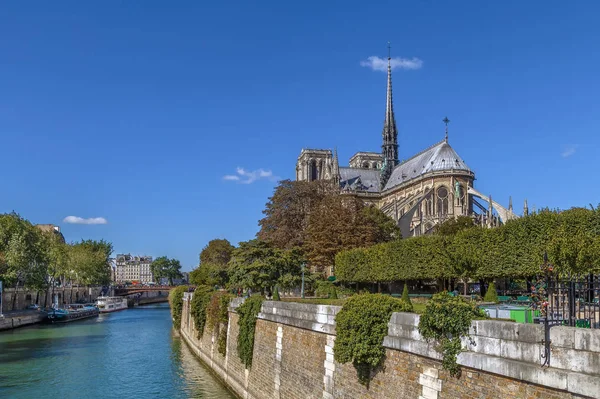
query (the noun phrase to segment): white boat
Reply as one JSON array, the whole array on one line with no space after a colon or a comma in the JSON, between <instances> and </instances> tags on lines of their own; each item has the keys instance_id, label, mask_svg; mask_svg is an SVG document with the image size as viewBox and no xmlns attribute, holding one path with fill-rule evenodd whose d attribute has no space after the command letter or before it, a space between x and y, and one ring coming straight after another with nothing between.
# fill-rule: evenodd
<instances>
[{"instance_id":1,"label":"white boat","mask_svg":"<svg viewBox=\"0 0 600 399\"><path fill-rule=\"evenodd\" d=\"M97 306L101 314L102 313L107 313L127 309L128 305L126 297L97 297Z\"/></svg>"}]
</instances>

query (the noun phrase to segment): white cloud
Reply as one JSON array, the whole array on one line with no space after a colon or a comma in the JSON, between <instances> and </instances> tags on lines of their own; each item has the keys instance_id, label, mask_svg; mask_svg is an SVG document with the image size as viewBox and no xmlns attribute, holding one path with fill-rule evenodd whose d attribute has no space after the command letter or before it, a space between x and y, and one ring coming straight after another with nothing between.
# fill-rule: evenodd
<instances>
[{"instance_id":1,"label":"white cloud","mask_svg":"<svg viewBox=\"0 0 600 399\"><path fill-rule=\"evenodd\" d=\"M63 222L71 224L83 224L90 225L103 224L107 224L108 222L105 218L101 217L89 218L84 218L76 216L68 216L63 219Z\"/></svg>"},{"instance_id":2,"label":"white cloud","mask_svg":"<svg viewBox=\"0 0 600 399\"><path fill-rule=\"evenodd\" d=\"M414 70L419 69L423 66L423 61L418 58L414 57L412 59L408 59L397 57L391 59L390 63L392 70L397 69L401 69ZM387 59L382 58L375 56L371 56L366 59L360 62L360 66L368 67L375 71L387 71L388 61Z\"/></svg>"},{"instance_id":3,"label":"white cloud","mask_svg":"<svg viewBox=\"0 0 600 399\"><path fill-rule=\"evenodd\" d=\"M561 154L562 157L565 158L569 157L575 154L577 149L578 145L567 145Z\"/></svg>"},{"instance_id":4,"label":"white cloud","mask_svg":"<svg viewBox=\"0 0 600 399\"><path fill-rule=\"evenodd\" d=\"M226 175L222 178L225 180L232 181L236 181L243 184L250 184L260 179L267 179L271 181L275 181L280 178L276 176L269 170L259 169L252 171L248 171L241 167L237 167L236 171L237 175Z\"/></svg>"}]
</instances>

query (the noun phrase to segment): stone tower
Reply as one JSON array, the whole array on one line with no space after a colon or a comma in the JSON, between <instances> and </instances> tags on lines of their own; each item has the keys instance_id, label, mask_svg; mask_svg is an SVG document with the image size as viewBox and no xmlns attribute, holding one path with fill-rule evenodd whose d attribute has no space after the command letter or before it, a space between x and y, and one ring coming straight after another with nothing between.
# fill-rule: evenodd
<instances>
[{"instance_id":1,"label":"stone tower","mask_svg":"<svg viewBox=\"0 0 600 399\"><path fill-rule=\"evenodd\" d=\"M333 166L333 156L331 150L311 149L303 149L297 161L296 168L296 180L301 181L328 180L332 178Z\"/></svg>"}]
</instances>

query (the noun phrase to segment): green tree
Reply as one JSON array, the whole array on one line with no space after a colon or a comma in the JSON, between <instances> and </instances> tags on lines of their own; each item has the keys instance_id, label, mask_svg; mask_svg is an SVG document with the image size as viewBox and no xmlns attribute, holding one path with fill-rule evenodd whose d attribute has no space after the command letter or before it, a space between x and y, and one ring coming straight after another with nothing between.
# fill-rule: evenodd
<instances>
[{"instance_id":1,"label":"green tree","mask_svg":"<svg viewBox=\"0 0 600 399\"><path fill-rule=\"evenodd\" d=\"M412 312L413 310L413 305L410 299L408 287L408 286L405 282L402 295L401 300L407 304L407 309L409 309L408 311Z\"/></svg>"},{"instance_id":2,"label":"green tree","mask_svg":"<svg viewBox=\"0 0 600 399\"><path fill-rule=\"evenodd\" d=\"M197 285L224 286L228 283L229 278L227 268L235 247L226 239L213 239L204 247L199 256L200 262L199 266L190 273L190 282Z\"/></svg>"},{"instance_id":3,"label":"green tree","mask_svg":"<svg viewBox=\"0 0 600 399\"><path fill-rule=\"evenodd\" d=\"M232 253L235 248L228 240L224 239L213 239L203 248L199 256L200 264L213 264L222 266L226 266L231 258Z\"/></svg>"},{"instance_id":4,"label":"green tree","mask_svg":"<svg viewBox=\"0 0 600 399\"><path fill-rule=\"evenodd\" d=\"M487 302L498 303L499 301L496 289L495 284L494 282L491 282L487 290L486 294L484 298L484 302Z\"/></svg>"},{"instance_id":5,"label":"green tree","mask_svg":"<svg viewBox=\"0 0 600 399\"><path fill-rule=\"evenodd\" d=\"M88 285L103 285L109 283L111 272L107 257L107 248L103 243L89 240L73 244L69 247L67 261L68 273L72 280L76 281L81 284Z\"/></svg>"},{"instance_id":6,"label":"green tree","mask_svg":"<svg viewBox=\"0 0 600 399\"><path fill-rule=\"evenodd\" d=\"M240 243L238 248L234 250L229 266L230 285L233 287L245 288L249 288L262 291L267 288L272 287L279 283L282 285L288 283L292 276L299 276L302 270L300 270L303 259L301 252L295 249L289 250L281 250L273 247L267 243L257 239L252 240Z\"/></svg>"},{"instance_id":7,"label":"green tree","mask_svg":"<svg viewBox=\"0 0 600 399\"><path fill-rule=\"evenodd\" d=\"M19 286L24 286L37 287L41 286L46 272L46 266L44 260L41 242L42 238L40 231L32 226L30 222L13 212L9 214L0 215L0 277L6 285L14 285L15 290L12 301L12 309L18 308L18 290Z\"/></svg>"},{"instance_id":8,"label":"green tree","mask_svg":"<svg viewBox=\"0 0 600 399\"><path fill-rule=\"evenodd\" d=\"M162 256L155 259L150 266L151 271L153 274L154 279L158 282L162 278L167 278L169 282L169 285L173 285L173 279L182 277L180 260L175 259L170 259L165 256Z\"/></svg>"}]
</instances>

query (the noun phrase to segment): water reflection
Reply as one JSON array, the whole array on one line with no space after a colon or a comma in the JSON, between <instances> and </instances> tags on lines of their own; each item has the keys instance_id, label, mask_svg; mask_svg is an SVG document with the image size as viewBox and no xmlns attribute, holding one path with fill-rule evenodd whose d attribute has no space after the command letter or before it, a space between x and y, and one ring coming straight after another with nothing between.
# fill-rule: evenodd
<instances>
[{"instance_id":1,"label":"water reflection","mask_svg":"<svg viewBox=\"0 0 600 399\"><path fill-rule=\"evenodd\" d=\"M234 398L234 396L228 392L223 392L223 387L215 383L216 378L208 368L203 365L186 344L177 338L173 340L173 351L178 358L175 363L180 365L180 376L186 383L186 392L189 398L198 398L217 399Z\"/></svg>"},{"instance_id":2,"label":"water reflection","mask_svg":"<svg viewBox=\"0 0 600 399\"><path fill-rule=\"evenodd\" d=\"M36 326L0 333L0 398L34 398L38 397L74 399L87 398L196 398L229 399L234 398L200 362L180 339L172 336L169 309L165 304L146 308L131 309L91 319L58 326Z\"/></svg>"}]
</instances>

